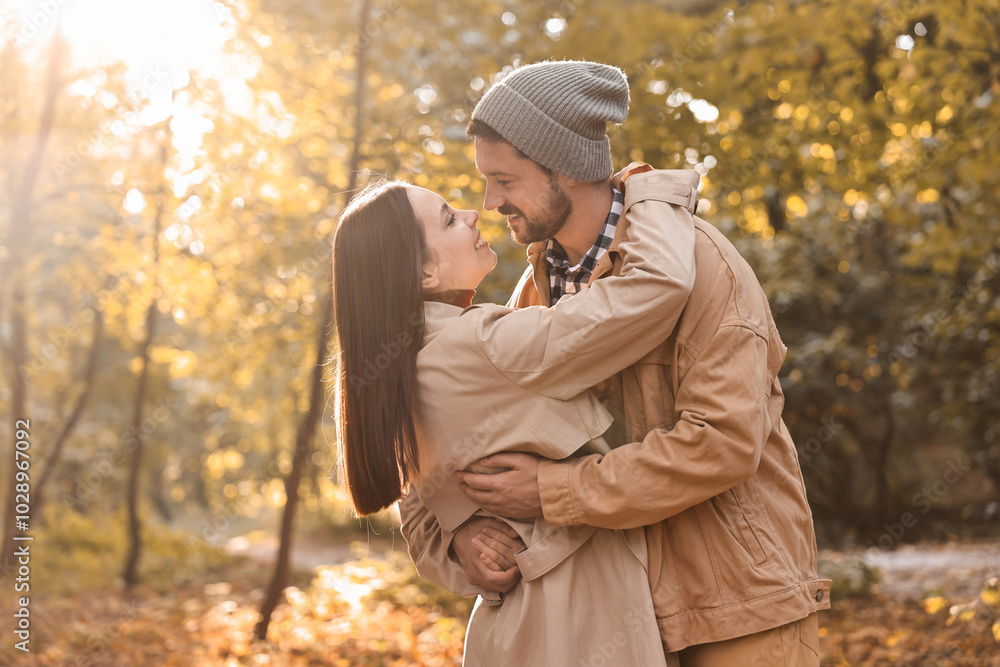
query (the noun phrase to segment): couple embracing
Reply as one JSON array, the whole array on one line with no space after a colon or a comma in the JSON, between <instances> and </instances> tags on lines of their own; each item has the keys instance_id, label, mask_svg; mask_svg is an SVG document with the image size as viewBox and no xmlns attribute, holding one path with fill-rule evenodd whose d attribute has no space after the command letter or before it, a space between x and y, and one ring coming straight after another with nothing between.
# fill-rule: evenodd
<instances>
[{"instance_id":1,"label":"couple embracing","mask_svg":"<svg viewBox=\"0 0 1000 667\"><path fill-rule=\"evenodd\" d=\"M596 63L558 60L519 67L495 84L475 107L467 133L475 143L476 167L485 181L484 208L505 214L514 240L528 247L528 265L507 306L471 303L475 290L498 259L478 231L478 212L456 209L436 193L398 181L369 186L343 213L334 238L334 293L339 351L337 406L342 472L358 514L368 514L400 501L402 531L421 575L459 594L479 596L467 631L464 664L471 666L818 666L818 611L829 607L830 582L816 575L816 542L795 448L781 416L784 400L777 376L785 355L766 297L751 269L721 232L695 216L699 176L693 171L662 171L634 163L613 176L606 126L626 120L629 98L628 81L618 68ZM361 383L367 363L390 347L396 354Z\"/></svg>"}]
</instances>

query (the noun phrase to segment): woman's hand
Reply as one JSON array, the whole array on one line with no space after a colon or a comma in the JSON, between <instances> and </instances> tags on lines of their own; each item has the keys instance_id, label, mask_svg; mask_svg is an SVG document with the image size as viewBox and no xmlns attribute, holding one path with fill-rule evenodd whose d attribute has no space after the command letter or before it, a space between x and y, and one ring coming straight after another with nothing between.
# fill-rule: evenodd
<instances>
[{"instance_id":1,"label":"woman's hand","mask_svg":"<svg viewBox=\"0 0 1000 667\"><path fill-rule=\"evenodd\" d=\"M471 583L486 590L505 593L514 587L522 579L517 565L497 570L498 561L507 562L514 559L505 555L508 549L518 550L524 546L517 534L509 525L493 517L476 516L469 520L456 530L451 546L455 558L462 567ZM476 539L485 544L479 535L489 533L487 541L491 540L509 545L502 550L491 547L497 556L487 556L475 543ZM503 535L502 539L496 535Z\"/></svg>"},{"instance_id":2,"label":"woman's hand","mask_svg":"<svg viewBox=\"0 0 1000 667\"><path fill-rule=\"evenodd\" d=\"M505 571L516 566L515 554L526 547L524 543L508 526L506 530L500 530L491 526L486 526L471 542L480 552L480 559L492 570L496 572Z\"/></svg>"}]
</instances>

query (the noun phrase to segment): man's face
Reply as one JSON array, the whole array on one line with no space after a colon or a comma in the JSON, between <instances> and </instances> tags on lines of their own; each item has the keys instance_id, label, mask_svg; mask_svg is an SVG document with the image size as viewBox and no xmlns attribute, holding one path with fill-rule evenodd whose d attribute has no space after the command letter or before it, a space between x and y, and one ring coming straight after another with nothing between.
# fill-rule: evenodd
<instances>
[{"instance_id":1,"label":"man's face","mask_svg":"<svg viewBox=\"0 0 1000 667\"><path fill-rule=\"evenodd\" d=\"M554 174L549 174L533 161L524 157L509 143L502 141L492 141L477 137L475 141L476 165L486 182L484 198L484 209L495 210L507 216L508 226L515 242L523 245L552 238L561 230L572 212L572 203L556 179Z\"/></svg>"}]
</instances>

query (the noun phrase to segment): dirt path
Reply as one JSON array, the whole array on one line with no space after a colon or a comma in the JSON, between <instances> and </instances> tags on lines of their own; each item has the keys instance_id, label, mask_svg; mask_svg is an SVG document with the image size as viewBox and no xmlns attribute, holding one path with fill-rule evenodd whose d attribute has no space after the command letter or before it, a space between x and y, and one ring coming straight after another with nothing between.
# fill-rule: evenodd
<instances>
[{"instance_id":1,"label":"dirt path","mask_svg":"<svg viewBox=\"0 0 1000 667\"><path fill-rule=\"evenodd\" d=\"M985 582L992 577L1000 577L1000 542L973 542L965 543L904 545L894 551L868 550L865 554L866 562L882 571L882 591L892 597L921 599L930 595L938 595L958 597L974 597L981 591Z\"/></svg>"},{"instance_id":2,"label":"dirt path","mask_svg":"<svg viewBox=\"0 0 1000 667\"><path fill-rule=\"evenodd\" d=\"M912 545L902 545L890 552L875 548L844 551L820 550L820 570L823 575L840 582L842 590L866 590L870 593L881 594L901 602L917 600L939 595L951 600L975 599L988 580L1000 576L1000 540L978 540L946 543L923 543ZM862 564L877 571L879 582L873 586L860 584L864 581Z\"/></svg>"},{"instance_id":3,"label":"dirt path","mask_svg":"<svg viewBox=\"0 0 1000 667\"><path fill-rule=\"evenodd\" d=\"M372 535L367 538L357 538L341 541L300 540L294 543L291 555L291 565L293 569L310 570L325 565L337 564L361 558L387 559L391 552L406 552L405 542L398 533L387 535ZM236 555L244 555L257 562L270 564L275 562L279 545L278 538L252 539L241 536L228 540L225 545L226 552Z\"/></svg>"},{"instance_id":4,"label":"dirt path","mask_svg":"<svg viewBox=\"0 0 1000 667\"><path fill-rule=\"evenodd\" d=\"M951 599L976 596L990 577L1000 577L1000 541L978 541L963 543L902 545L892 552L875 548L848 552L821 551L820 559L860 559L881 572L881 581L876 590L896 599L922 599L931 595L942 595ZM294 546L291 558L293 568L307 570L324 565L335 564L366 557L385 559L392 551L405 553L405 544L398 532L347 541L300 540ZM247 556L259 563L274 563L279 543L276 538L249 540L244 537L236 537L225 543L228 552Z\"/></svg>"}]
</instances>

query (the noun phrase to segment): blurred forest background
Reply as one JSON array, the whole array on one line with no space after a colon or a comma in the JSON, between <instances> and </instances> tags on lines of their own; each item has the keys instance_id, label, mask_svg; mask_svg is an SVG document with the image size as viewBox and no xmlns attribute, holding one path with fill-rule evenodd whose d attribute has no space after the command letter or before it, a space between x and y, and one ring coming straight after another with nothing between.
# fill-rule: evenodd
<instances>
[{"instance_id":1,"label":"blurred forest background","mask_svg":"<svg viewBox=\"0 0 1000 667\"><path fill-rule=\"evenodd\" d=\"M617 167L636 159L664 168L694 168L702 175L699 214L730 237L761 279L789 352L781 380L820 539L842 594L823 624L824 664L987 664L1000 636L1000 598L995 581L979 581L960 605L930 582L904 605L879 596L877 558L918 540L998 542L1000 511L1000 0L724 0L404 2L400 0L186 0L168 3L113 0L1 0L0 47L0 501L3 507L2 618L13 601L17 439L30 441L33 655L17 652L6 626L0 659L28 664L457 664L470 603L419 581L408 564L392 511L362 523L353 519L332 471L336 449L330 393L330 233L349 196L373 177L399 177L441 193L458 207L481 208L482 187L463 131L476 100L510 67L543 59L589 59L617 65L627 73L633 95L628 121L610 132ZM476 299L503 303L524 265L524 250L508 240L503 217L487 212L481 226L501 260ZM336 563L316 571L288 566L300 551L320 543ZM271 550L263 561L232 554Z\"/></svg>"}]
</instances>

